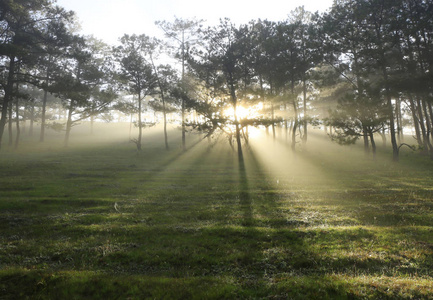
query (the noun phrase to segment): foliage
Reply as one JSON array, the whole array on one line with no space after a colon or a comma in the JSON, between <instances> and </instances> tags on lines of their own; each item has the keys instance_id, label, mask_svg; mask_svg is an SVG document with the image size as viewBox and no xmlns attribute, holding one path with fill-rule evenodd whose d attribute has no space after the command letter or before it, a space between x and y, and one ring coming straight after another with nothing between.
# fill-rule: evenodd
<instances>
[{"instance_id":1,"label":"foliage","mask_svg":"<svg viewBox=\"0 0 433 300\"><path fill-rule=\"evenodd\" d=\"M332 127L331 137L342 143L352 143L362 136L365 150L376 152L375 135L388 133L393 151L393 160L397 161L405 127L413 127L418 146L433 159L433 136L432 75L433 23L430 17L433 7L430 1L352 0L336 1L327 13L310 13L300 6L291 12L285 21L252 20L246 24L235 25L228 19L222 19L218 25L205 28L202 21L196 19L186 20L175 18L173 22L163 21L156 22L168 40L162 41L144 34L126 34L120 38L120 46L109 47L92 37L82 37L75 34L74 13L65 11L50 1L41 0L31 1L1 1L0 20L1 96L0 142L8 119L11 128L13 114L29 116L32 121L41 120L40 141L43 141L47 110L53 109L48 100L48 91L61 98L64 108L72 112L67 117L65 143L74 122L102 115L107 122L107 114L116 109L137 115L139 124L146 107L163 116L165 142L168 150L167 122L171 114L178 113L182 126L182 148L186 150L185 134L187 125L210 135L224 133L230 138L235 137L240 158L242 154L241 140L250 126L271 128L275 140L277 127L284 127L288 142L291 134L291 149L296 150L299 138L303 141L301 149L306 149L308 128L320 124ZM19 85L43 90L40 105L34 105L35 99L19 97L15 90ZM121 101L133 97L138 102L134 107ZM167 55L174 57L180 65L167 64ZM240 110L250 111L248 118L241 114ZM141 147L141 131L137 139L139 151ZM28 109L20 112L20 102ZM13 109L9 109L13 101L18 101ZM112 104L120 93L123 97Z\"/></svg>"}]
</instances>

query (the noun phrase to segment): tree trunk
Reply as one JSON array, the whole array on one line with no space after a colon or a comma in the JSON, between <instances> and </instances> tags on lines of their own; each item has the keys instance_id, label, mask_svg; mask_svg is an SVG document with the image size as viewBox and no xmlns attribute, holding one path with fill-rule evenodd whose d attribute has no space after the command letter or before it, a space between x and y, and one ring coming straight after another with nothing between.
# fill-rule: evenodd
<instances>
[{"instance_id":1,"label":"tree trunk","mask_svg":"<svg viewBox=\"0 0 433 300\"><path fill-rule=\"evenodd\" d=\"M8 145L10 148L13 144L13 103L11 102L9 106L8 113L8 132L9 138Z\"/></svg>"},{"instance_id":2,"label":"tree trunk","mask_svg":"<svg viewBox=\"0 0 433 300\"><path fill-rule=\"evenodd\" d=\"M383 81L385 90L385 96L389 117L390 125L390 129L391 143L393 151L393 156L392 160L395 162L399 162L399 148L397 144L396 135L395 122L394 109L392 103L392 97L390 88L389 79L387 68L388 63L386 54L383 48L384 44L382 40L383 36L379 26L376 26L376 37L379 43L380 59L379 63L382 70Z\"/></svg>"},{"instance_id":3,"label":"tree trunk","mask_svg":"<svg viewBox=\"0 0 433 300\"><path fill-rule=\"evenodd\" d=\"M292 139L291 148L294 153L296 149L296 132L298 125L298 117L297 106L295 100L293 100L294 114L294 121L292 131Z\"/></svg>"},{"instance_id":4,"label":"tree trunk","mask_svg":"<svg viewBox=\"0 0 433 300\"><path fill-rule=\"evenodd\" d=\"M247 145L249 145L249 137L248 126L246 126L244 131L243 127L241 131L244 138L246 146Z\"/></svg>"},{"instance_id":5,"label":"tree trunk","mask_svg":"<svg viewBox=\"0 0 433 300\"><path fill-rule=\"evenodd\" d=\"M164 128L164 135L165 147L168 152L169 149L168 141L167 126L167 116L166 109L165 100L163 92L161 92L162 101L163 105L163 110Z\"/></svg>"},{"instance_id":6,"label":"tree trunk","mask_svg":"<svg viewBox=\"0 0 433 300\"><path fill-rule=\"evenodd\" d=\"M142 140L142 101L141 94L139 91L138 98L138 122L139 132L136 144L138 152L142 150L141 144Z\"/></svg>"},{"instance_id":7,"label":"tree trunk","mask_svg":"<svg viewBox=\"0 0 433 300\"><path fill-rule=\"evenodd\" d=\"M287 117L286 115L284 119L285 135L285 142L288 143L289 128L287 127L289 126ZM284 110L286 113L287 109L287 105L288 104L284 103Z\"/></svg>"},{"instance_id":8,"label":"tree trunk","mask_svg":"<svg viewBox=\"0 0 433 300\"><path fill-rule=\"evenodd\" d=\"M429 114L427 110L427 106L426 101L422 101L422 104L425 117L426 125L426 130L427 128L426 135L426 140L428 147L430 157L433 159L433 146L431 143L430 138L430 134L432 130L431 125L430 118Z\"/></svg>"},{"instance_id":9,"label":"tree trunk","mask_svg":"<svg viewBox=\"0 0 433 300\"><path fill-rule=\"evenodd\" d=\"M185 151L186 149L186 133L185 114L185 101L183 97L182 98L181 108L182 124L182 150ZM184 83L185 75L185 33L183 29L182 32L182 40L181 44L182 50L182 72L181 76L182 83Z\"/></svg>"},{"instance_id":10,"label":"tree trunk","mask_svg":"<svg viewBox=\"0 0 433 300\"><path fill-rule=\"evenodd\" d=\"M33 136L34 127L35 113L35 102L33 98L31 102L30 120L29 136Z\"/></svg>"},{"instance_id":11,"label":"tree trunk","mask_svg":"<svg viewBox=\"0 0 433 300\"><path fill-rule=\"evenodd\" d=\"M42 105L41 125L40 138L40 142L44 142L45 137L46 117L46 110L48 94L47 88L48 90L49 80L50 69L51 68L47 67L45 81L46 86L44 90L44 93ZM49 58L49 62L51 62L51 55L49 55L48 60Z\"/></svg>"},{"instance_id":12,"label":"tree trunk","mask_svg":"<svg viewBox=\"0 0 433 300\"><path fill-rule=\"evenodd\" d=\"M415 103L412 95L409 94L409 99L410 109L412 114L413 122L415 129L416 138L417 142L420 147L424 145L423 144L420 131L420 121L418 117L417 116L417 112Z\"/></svg>"},{"instance_id":13,"label":"tree trunk","mask_svg":"<svg viewBox=\"0 0 433 300\"><path fill-rule=\"evenodd\" d=\"M369 132L370 141L372 146L373 159L376 159L376 146L373 133L371 129Z\"/></svg>"},{"instance_id":14,"label":"tree trunk","mask_svg":"<svg viewBox=\"0 0 433 300\"><path fill-rule=\"evenodd\" d=\"M427 138L427 134L425 125L424 121L424 117L422 112L422 108L421 101L419 97L417 97L417 108L419 123L421 130L422 135L422 139L423 151L428 151L429 147L428 148Z\"/></svg>"},{"instance_id":15,"label":"tree trunk","mask_svg":"<svg viewBox=\"0 0 433 300\"><path fill-rule=\"evenodd\" d=\"M237 114L237 102L238 102L236 94L236 90L232 74L229 74L228 85L229 83L231 101L233 106L234 114L234 118L236 134L236 138L238 153L238 159L239 163L243 163L243 154L241 140L241 132Z\"/></svg>"},{"instance_id":16,"label":"tree trunk","mask_svg":"<svg viewBox=\"0 0 433 300\"><path fill-rule=\"evenodd\" d=\"M364 148L364 152L366 156L368 155L370 151L369 144L369 134L366 126L363 126L363 136Z\"/></svg>"},{"instance_id":17,"label":"tree trunk","mask_svg":"<svg viewBox=\"0 0 433 300\"><path fill-rule=\"evenodd\" d=\"M237 115L237 102L236 97L234 101L233 100L234 112L235 120L236 134L236 138L238 153L238 159L241 164L243 161L243 154L241 142L241 135L240 128Z\"/></svg>"},{"instance_id":18,"label":"tree trunk","mask_svg":"<svg viewBox=\"0 0 433 300\"><path fill-rule=\"evenodd\" d=\"M22 120L21 124L20 125L22 133L25 134L26 130L26 123L27 123L25 111L23 111Z\"/></svg>"},{"instance_id":19,"label":"tree trunk","mask_svg":"<svg viewBox=\"0 0 433 300\"><path fill-rule=\"evenodd\" d=\"M393 152L393 161L395 162L399 161L399 149L397 145L395 129L394 118L392 103L391 98L389 91L389 88L387 87L388 92L387 93L387 104L389 112L390 123L390 127L391 141Z\"/></svg>"},{"instance_id":20,"label":"tree trunk","mask_svg":"<svg viewBox=\"0 0 433 300\"><path fill-rule=\"evenodd\" d=\"M11 56L9 59L9 66L7 83L4 90L4 94L1 114L0 125L0 150L1 148L4 130L6 125L7 116L8 112L8 106L11 101L12 97L14 80L15 66L15 56Z\"/></svg>"},{"instance_id":21,"label":"tree trunk","mask_svg":"<svg viewBox=\"0 0 433 300\"><path fill-rule=\"evenodd\" d=\"M19 111L19 101L18 97L17 97L15 105L16 113L16 133L14 149L17 150L18 148L20 136L20 132L21 132L20 128ZM17 83L16 89L18 92L18 85Z\"/></svg>"},{"instance_id":22,"label":"tree trunk","mask_svg":"<svg viewBox=\"0 0 433 300\"><path fill-rule=\"evenodd\" d=\"M400 144L403 142L403 138L402 129L403 131L402 124L401 105L401 101L398 97L396 100L395 112L397 129L397 136L398 144Z\"/></svg>"},{"instance_id":23,"label":"tree trunk","mask_svg":"<svg viewBox=\"0 0 433 300\"><path fill-rule=\"evenodd\" d=\"M382 73L384 81L385 87L385 93L388 112L389 116L390 126L390 131L391 141L393 152L393 161L398 163L399 159L399 149L397 144L396 135L395 125L394 110L392 103L392 98L390 89L389 84L388 75L385 64L386 61L384 52L382 51L381 56L382 54Z\"/></svg>"},{"instance_id":24,"label":"tree trunk","mask_svg":"<svg viewBox=\"0 0 433 300\"><path fill-rule=\"evenodd\" d=\"M428 108L430 116L430 126L432 126L433 128L433 111L432 104L433 103L429 102L425 104L429 105L428 106ZM431 137L433 141L433 130L431 130Z\"/></svg>"},{"instance_id":25,"label":"tree trunk","mask_svg":"<svg viewBox=\"0 0 433 300\"><path fill-rule=\"evenodd\" d=\"M303 82L303 111L304 115L303 120L303 136L302 141L304 145L307 143L307 133L308 135L307 128L307 90L306 81L304 77Z\"/></svg>"},{"instance_id":26,"label":"tree trunk","mask_svg":"<svg viewBox=\"0 0 433 300\"><path fill-rule=\"evenodd\" d=\"M185 115L185 102L183 98L182 101L182 113L181 111L182 119L182 150L185 151L186 149L186 132Z\"/></svg>"},{"instance_id":27,"label":"tree trunk","mask_svg":"<svg viewBox=\"0 0 433 300\"><path fill-rule=\"evenodd\" d=\"M275 142L276 138L276 132L274 120L275 116L274 107L273 103L271 103L271 115L272 119L273 123L272 121L272 127L273 139Z\"/></svg>"},{"instance_id":28,"label":"tree trunk","mask_svg":"<svg viewBox=\"0 0 433 300\"><path fill-rule=\"evenodd\" d=\"M65 138L64 143L64 147L68 147L69 142L70 134L72 127L72 120L73 104L74 106L73 100L70 100L70 106L68 111L66 127Z\"/></svg>"}]
</instances>

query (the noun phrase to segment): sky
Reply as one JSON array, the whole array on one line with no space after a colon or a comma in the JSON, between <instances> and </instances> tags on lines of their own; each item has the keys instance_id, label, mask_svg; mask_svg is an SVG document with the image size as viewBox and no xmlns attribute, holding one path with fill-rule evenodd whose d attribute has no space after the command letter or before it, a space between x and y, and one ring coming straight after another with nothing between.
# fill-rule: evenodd
<instances>
[{"instance_id":1,"label":"sky","mask_svg":"<svg viewBox=\"0 0 433 300\"><path fill-rule=\"evenodd\" d=\"M237 25L244 24L253 19L267 19L273 21L281 21L286 19L290 12L299 6L304 6L306 10L313 12L317 11L323 12L332 6L333 0L219 0L215 1L193 0L57 0L57 4L65 9L75 11L81 25L81 34L92 35L112 45L117 44L119 38L124 34L145 34L151 36L162 37L162 33L153 22L160 20L173 21L175 17L186 19L196 18L205 20L205 25L216 25L219 19L227 17Z\"/></svg>"}]
</instances>

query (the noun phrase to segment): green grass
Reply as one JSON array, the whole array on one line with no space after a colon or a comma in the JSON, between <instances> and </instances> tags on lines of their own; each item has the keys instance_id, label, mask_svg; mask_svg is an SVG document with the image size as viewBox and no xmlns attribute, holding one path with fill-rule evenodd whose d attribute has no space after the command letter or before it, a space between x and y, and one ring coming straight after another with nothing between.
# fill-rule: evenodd
<instances>
[{"instance_id":1,"label":"green grass","mask_svg":"<svg viewBox=\"0 0 433 300\"><path fill-rule=\"evenodd\" d=\"M142 153L138 154L131 143L97 140L85 145L72 139L70 149L63 149L56 137L42 145L26 140L19 151L12 151L6 147L0 153L0 299L264 299L433 299L433 162L415 153L402 152L400 164L392 164L389 150L382 150L375 161L355 148L339 147L313 135L307 149L299 149L295 157L284 143L264 139L245 148L245 169L238 165L236 156L225 141L211 145L195 136L189 136L189 151L182 152L177 143L178 133L171 133L171 150L165 152L159 132L157 136L145 135Z\"/></svg>"}]
</instances>

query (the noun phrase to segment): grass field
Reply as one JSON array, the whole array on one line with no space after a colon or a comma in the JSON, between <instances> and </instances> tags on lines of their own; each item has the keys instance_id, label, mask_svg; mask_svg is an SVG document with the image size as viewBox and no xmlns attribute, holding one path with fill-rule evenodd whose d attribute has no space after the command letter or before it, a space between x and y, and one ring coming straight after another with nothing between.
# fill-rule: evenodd
<instances>
[{"instance_id":1,"label":"grass field","mask_svg":"<svg viewBox=\"0 0 433 300\"><path fill-rule=\"evenodd\" d=\"M162 133L148 134L144 137L143 151L137 154L133 144L123 141L98 140L90 137L87 143L71 140L71 148L63 149L60 141L40 144L24 140L19 151L8 150L7 145L0 153L0 299L317 299L433 299L433 162L415 153L402 151L400 164L392 164L390 152L380 150L376 160L366 156L356 147L346 148L331 144L323 137L311 135L307 150L300 148L295 156L284 143L264 137L245 146L245 163L240 164L226 141L209 143L198 136L189 136L189 150L183 153L177 143L179 133L171 133L172 149L166 152L162 143Z\"/></svg>"}]
</instances>

